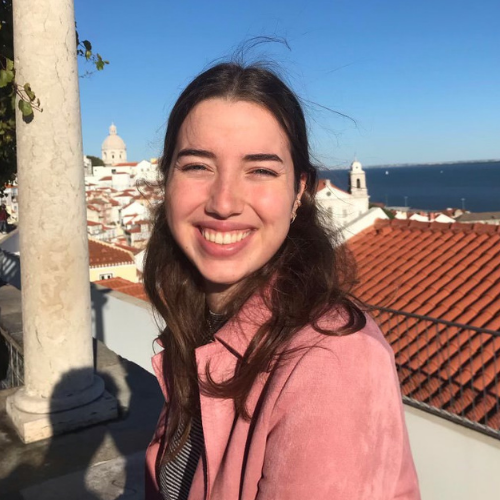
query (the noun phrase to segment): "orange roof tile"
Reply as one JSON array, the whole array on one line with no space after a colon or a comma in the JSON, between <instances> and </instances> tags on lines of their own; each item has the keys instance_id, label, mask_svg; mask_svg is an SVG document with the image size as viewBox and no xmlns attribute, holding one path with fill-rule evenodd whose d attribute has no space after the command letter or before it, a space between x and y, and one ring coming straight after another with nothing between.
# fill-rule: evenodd
<instances>
[{"instance_id":1,"label":"orange roof tile","mask_svg":"<svg viewBox=\"0 0 500 500\"><path fill-rule=\"evenodd\" d=\"M135 166L139 163L137 162L125 162L123 163L119 163L112 166Z\"/></svg>"},{"instance_id":2,"label":"orange roof tile","mask_svg":"<svg viewBox=\"0 0 500 500\"><path fill-rule=\"evenodd\" d=\"M119 248L121 248L130 252L136 255L142 251L141 249L127 245L119 243L115 243L115 246Z\"/></svg>"},{"instance_id":3,"label":"orange roof tile","mask_svg":"<svg viewBox=\"0 0 500 500\"><path fill-rule=\"evenodd\" d=\"M142 283L134 283L130 281L120 277L101 280L94 282L110 289L115 290L140 299L145 301L149 301L146 294Z\"/></svg>"},{"instance_id":4,"label":"orange roof tile","mask_svg":"<svg viewBox=\"0 0 500 500\"><path fill-rule=\"evenodd\" d=\"M123 249L118 248L113 245L89 238L89 263L90 267L99 267L116 265L127 264L134 264L133 254Z\"/></svg>"},{"instance_id":5,"label":"orange roof tile","mask_svg":"<svg viewBox=\"0 0 500 500\"><path fill-rule=\"evenodd\" d=\"M360 283L355 292L363 302L376 307L390 308L397 312L375 310L374 314L394 349L403 395L415 400L497 432L500 428L500 336L476 331L469 328L450 325L431 319L442 320L494 331L500 330L500 227L473 224L422 222L392 219L376 221L375 225L350 239L348 245L357 261ZM402 313L410 313L430 318L412 317Z\"/></svg>"}]
</instances>

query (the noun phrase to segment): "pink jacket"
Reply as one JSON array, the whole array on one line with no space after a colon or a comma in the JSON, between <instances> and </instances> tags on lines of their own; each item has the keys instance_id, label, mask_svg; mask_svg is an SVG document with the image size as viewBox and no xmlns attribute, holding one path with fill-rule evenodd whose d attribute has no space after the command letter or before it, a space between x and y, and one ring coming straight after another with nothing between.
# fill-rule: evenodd
<instances>
[{"instance_id":1,"label":"pink jacket","mask_svg":"<svg viewBox=\"0 0 500 500\"><path fill-rule=\"evenodd\" d=\"M201 410L205 441L206 472L200 460L188 500L291 500L309 498L317 500L416 500L420 498L416 474L410 450L393 353L374 321L368 317L366 328L354 334L338 337L319 334L310 327L304 329L294 339L291 346L301 348L270 372L260 376L251 391L247 405L253 418L249 422L235 415L232 401L213 398L201 395ZM254 302L247 305L237 318L226 325L217 333L215 341L195 350L200 377L204 377L205 363L210 362L212 376L219 381L233 374L236 363L267 314ZM153 357L153 365L167 402L160 418L155 434L146 454L146 500L161 500L154 469L163 433L168 397L162 372L162 352ZM322 320L322 327L339 325L339 316L333 313Z\"/></svg>"}]
</instances>

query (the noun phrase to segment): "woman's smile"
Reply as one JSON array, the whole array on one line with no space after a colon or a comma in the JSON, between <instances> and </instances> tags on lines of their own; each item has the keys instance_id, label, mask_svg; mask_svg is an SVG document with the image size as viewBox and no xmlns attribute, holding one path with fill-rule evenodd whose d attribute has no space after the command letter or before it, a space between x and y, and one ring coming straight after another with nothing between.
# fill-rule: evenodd
<instances>
[{"instance_id":1,"label":"woman's smile","mask_svg":"<svg viewBox=\"0 0 500 500\"><path fill-rule=\"evenodd\" d=\"M201 233L204 238L208 241L220 245L228 245L236 243L240 241L250 235L250 231L219 232L208 229L201 228Z\"/></svg>"}]
</instances>

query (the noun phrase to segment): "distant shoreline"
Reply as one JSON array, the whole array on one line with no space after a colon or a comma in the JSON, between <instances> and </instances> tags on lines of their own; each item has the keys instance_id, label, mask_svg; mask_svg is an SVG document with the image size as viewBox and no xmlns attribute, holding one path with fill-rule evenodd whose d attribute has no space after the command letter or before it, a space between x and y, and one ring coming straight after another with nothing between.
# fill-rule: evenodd
<instances>
[{"instance_id":1,"label":"distant shoreline","mask_svg":"<svg viewBox=\"0 0 500 500\"><path fill-rule=\"evenodd\" d=\"M456 161L451 161L431 163L406 163L392 164L370 165L363 165L363 168L369 169L386 168L384 169L403 167L426 167L452 165L474 164L481 163L487 164L492 163L499 163L500 159L490 159L486 160L478 160ZM323 168L321 168L320 171L344 170L349 170L349 166Z\"/></svg>"}]
</instances>

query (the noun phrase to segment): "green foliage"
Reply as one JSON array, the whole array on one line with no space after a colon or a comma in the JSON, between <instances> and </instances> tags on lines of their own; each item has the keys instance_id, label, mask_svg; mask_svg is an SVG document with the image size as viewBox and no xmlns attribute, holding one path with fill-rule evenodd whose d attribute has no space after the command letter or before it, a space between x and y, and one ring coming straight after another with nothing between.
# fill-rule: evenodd
<instances>
[{"instance_id":1,"label":"green foliage","mask_svg":"<svg viewBox=\"0 0 500 500\"><path fill-rule=\"evenodd\" d=\"M35 112L42 112L40 99L36 94L36 89L32 89L29 82L17 82L15 72L13 46L13 33L12 0L0 0L0 194L3 190L3 186L16 178L16 155L15 116L16 103L23 119L28 123L35 118ZM80 41L76 31L77 55L84 58L98 71L102 70L109 62L103 59L100 54L93 52L91 43L87 40ZM93 73L88 70L84 76Z\"/></svg>"},{"instance_id":2,"label":"green foliage","mask_svg":"<svg viewBox=\"0 0 500 500\"><path fill-rule=\"evenodd\" d=\"M101 158L90 155L87 155L87 158L89 158L92 164L92 166L104 166L104 163L102 159Z\"/></svg>"}]
</instances>

